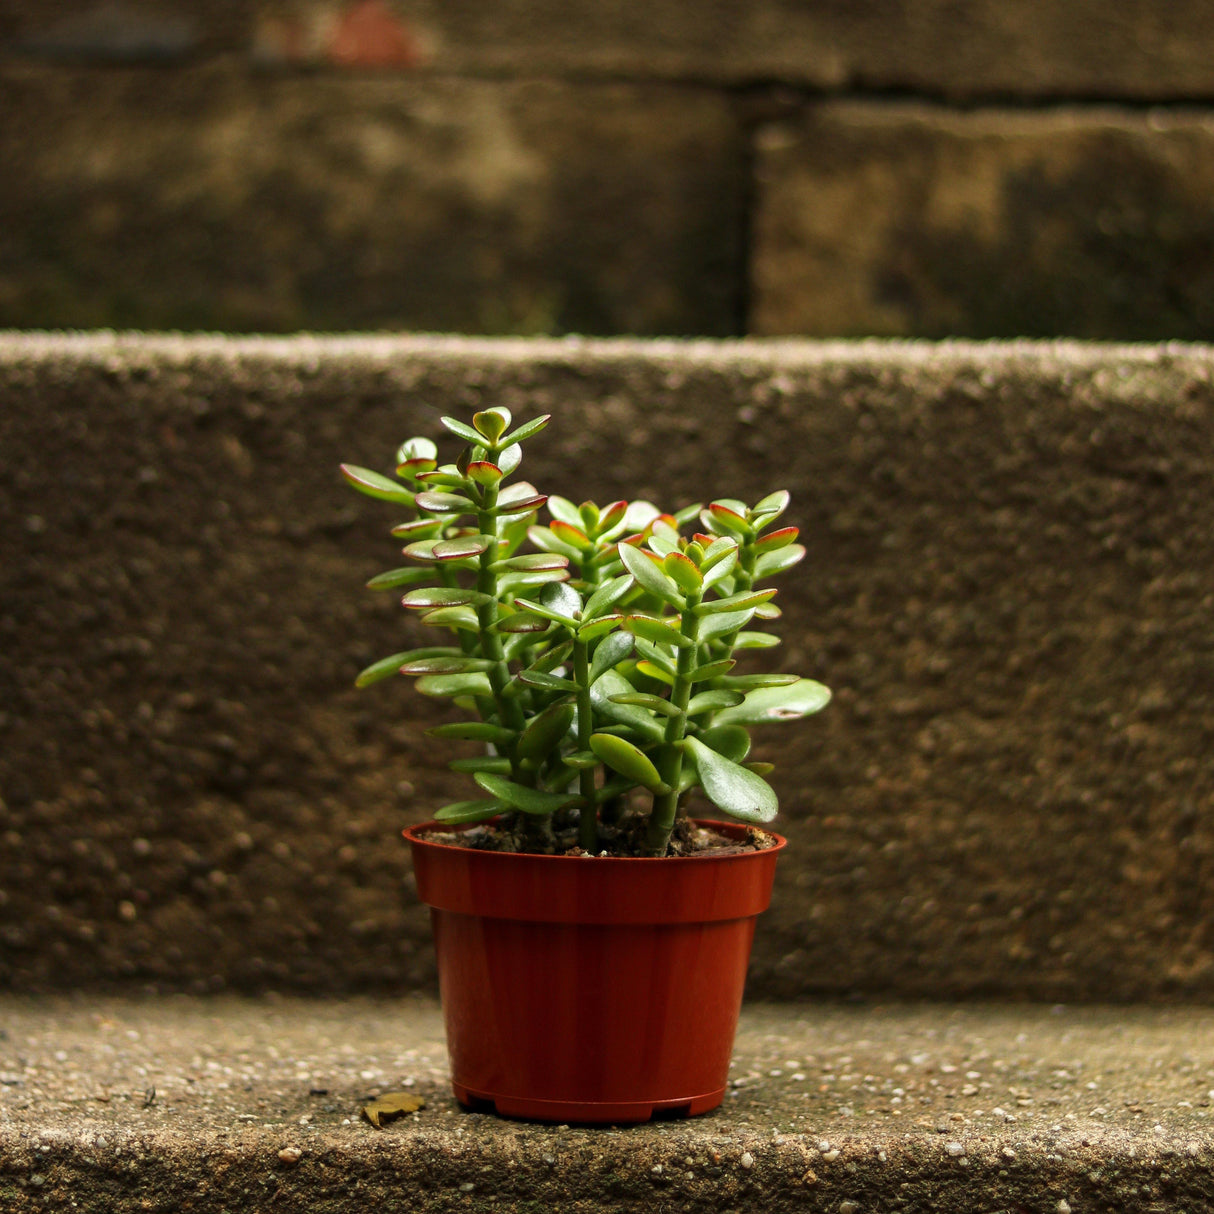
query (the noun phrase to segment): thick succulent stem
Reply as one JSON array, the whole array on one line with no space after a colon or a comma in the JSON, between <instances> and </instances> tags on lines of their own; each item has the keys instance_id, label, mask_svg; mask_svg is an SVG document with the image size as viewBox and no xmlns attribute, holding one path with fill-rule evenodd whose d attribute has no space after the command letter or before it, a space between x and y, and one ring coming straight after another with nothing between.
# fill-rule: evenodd
<instances>
[{"instance_id":1,"label":"thick succulent stem","mask_svg":"<svg viewBox=\"0 0 1214 1214\"><path fill-rule=\"evenodd\" d=\"M589 684L588 643L575 638L573 651L574 669L574 680L578 686L577 699L577 740L578 750L583 753L590 750L590 740L593 730L593 712ZM582 801L579 822L578 835L579 847L592 854L597 853L599 846L598 827L595 800L595 768L582 768L579 772L579 791Z\"/></svg>"},{"instance_id":2,"label":"thick succulent stem","mask_svg":"<svg viewBox=\"0 0 1214 1214\"><path fill-rule=\"evenodd\" d=\"M695 610L700 600L698 595L687 595L687 606L682 615L681 632L692 644L679 649L675 677L670 699L671 703L678 711L667 718L664 741L659 758L658 771L670 791L655 796L644 845L645 855L664 856L674 827L679 801L679 786L682 775L683 752L681 743L686 734L687 718L686 711L690 698L692 686L690 675L697 663L699 620Z\"/></svg>"}]
</instances>

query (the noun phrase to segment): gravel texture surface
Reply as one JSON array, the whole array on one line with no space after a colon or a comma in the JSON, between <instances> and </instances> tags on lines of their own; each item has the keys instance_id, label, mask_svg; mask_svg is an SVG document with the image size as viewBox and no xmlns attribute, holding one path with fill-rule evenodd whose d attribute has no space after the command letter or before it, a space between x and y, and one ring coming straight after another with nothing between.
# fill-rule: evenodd
<instances>
[{"instance_id":1,"label":"gravel texture surface","mask_svg":"<svg viewBox=\"0 0 1214 1214\"><path fill-rule=\"evenodd\" d=\"M462 1112L449 1095L440 1013L430 1001L9 998L0 1003L0 1201L2 1209L153 1210L537 1210L559 1200L563 1209L904 1210L1151 1210L1203 1208L1213 1189L1214 1012L1208 1010L1074 1007L759 1005L744 1009L729 1095L720 1111L698 1119L602 1129L527 1124ZM425 1098L421 1111L376 1131L358 1115L368 1097L403 1088Z\"/></svg>"}]
</instances>

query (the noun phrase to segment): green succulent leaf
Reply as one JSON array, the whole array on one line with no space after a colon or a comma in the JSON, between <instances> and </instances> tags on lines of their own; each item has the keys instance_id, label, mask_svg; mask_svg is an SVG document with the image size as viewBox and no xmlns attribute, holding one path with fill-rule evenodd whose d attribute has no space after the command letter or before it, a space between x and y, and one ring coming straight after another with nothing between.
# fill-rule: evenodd
<instances>
[{"instance_id":1,"label":"green succulent leaf","mask_svg":"<svg viewBox=\"0 0 1214 1214\"><path fill-rule=\"evenodd\" d=\"M514 602L517 609L564 625L570 628L575 628L578 622L575 618L552 609L541 602L521 597L516 597Z\"/></svg>"},{"instance_id":2,"label":"green succulent leaf","mask_svg":"<svg viewBox=\"0 0 1214 1214\"><path fill-rule=\"evenodd\" d=\"M784 547L794 542L799 534L799 529L793 525L763 534L754 543L754 550L759 553L764 553Z\"/></svg>"},{"instance_id":3,"label":"green succulent leaf","mask_svg":"<svg viewBox=\"0 0 1214 1214\"><path fill-rule=\"evenodd\" d=\"M558 518L553 521L550 528L554 536L575 550L584 555L593 546L589 537L582 528L580 524L570 524Z\"/></svg>"},{"instance_id":4,"label":"green succulent leaf","mask_svg":"<svg viewBox=\"0 0 1214 1214\"><path fill-rule=\"evenodd\" d=\"M496 462L501 469L504 476L509 476L517 469L521 462L522 456L522 448L518 443L514 443L500 451Z\"/></svg>"},{"instance_id":5,"label":"green succulent leaf","mask_svg":"<svg viewBox=\"0 0 1214 1214\"><path fill-rule=\"evenodd\" d=\"M723 680L723 685L732 689L745 692L758 688L770 688L791 686L799 681L799 676L786 673L758 673L746 675L730 675Z\"/></svg>"},{"instance_id":6,"label":"green succulent leaf","mask_svg":"<svg viewBox=\"0 0 1214 1214\"><path fill-rule=\"evenodd\" d=\"M486 675L478 672L460 674L441 674L427 675L419 678L416 685L419 692L428 696L449 698L459 696L488 697L492 695L492 687Z\"/></svg>"},{"instance_id":7,"label":"green succulent leaf","mask_svg":"<svg viewBox=\"0 0 1214 1214\"><path fill-rule=\"evenodd\" d=\"M578 685L573 681L546 672L533 669L520 671L516 677L518 681L532 687L547 690L565 692L574 692L578 691Z\"/></svg>"},{"instance_id":8,"label":"green succulent leaf","mask_svg":"<svg viewBox=\"0 0 1214 1214\"><path fill-rule=\"evenodd\" d=\"M586 642L605 635L617 629L625 618L619 614L611 614L594 619L580 627L577 632L578 639Z\"/></svg>"},{"instance_id":9,"label":"green succulent leaf","mask_svg":"<svg viewBox=\"0 0 1214 1214\"><path fill-rule=\"evenodd\" d=\"M737 725L714 725L709 728L702 730L696 735L701 742L733 762L741 764L750 751L751 741L749 734L744 727Z\"/></svg>"},{"instance_id":10,"label":"green succulent leaf","mask_svg":"<svg viewBox=\"0 0 1214 1214\"><path fill-rule=\"evenodd\" d=\"M597 716L626 726L643 737L653 740L663 740L664 726L642 707L634 703L613 702L616 696L625 697L638 694L632 684L616 670L609 670L598 679L590 690L591 702Z\"/></svg>"},{"instance_id":11,"label":"green succulent leaf","mask_svg":"<svg viewBox=\"0 0 1214 1214\"><path fill-rule=\"evenodd\" d=\"M685 593L694 594L700 592L704 579L700 571L690 559L683 552L674 551L664 557L662 567L667 576Z\"/></svg>"},{"instance_id":12,"label":"green succulent leaf","mask_svg":"<svg viewBox=\"0 0 1214 1214\"><path fill-rule=\"evenodd\" d=\"M405 441L398 449L396 456L396 460L398 464L414 460L433 460L437 458L438 450L436 445L431 439L424 437L414 437Z\"/></svg>"},{"instance_id":13,"label":"green succulent leaf","mask_svg":"<svg viewBox=\"0 0 1214 1214\"><path fill-rule=\"evenodd\" d=\"M703 584L705 589L723 582L732 575L738 564L738 548L735 543L719 560L715 561L704 575Z\"/></svg>"},{"instance_id":14,"label":"green succulent leaf","mask_svg":"<svg viewBox=\"0 0 1214 1214\"><path fill-rule=\"evenodd\" d=\"M632 576L626 573L602 584L593 591L583 607L582 618L586 620L594 619L605 612L625 595L633 584Z\"/></svg>"},{"instance_id":15,"label":"green succulent leaf","mask_svg":"<svg viewBox=\"0 0 1214 1214\"><path fill-rule=\"evenodd\" d=\"M417 479L422 482L427 489L435 489L452 488L461 489L465 487L465 477L458 469L451 466L445 468L432 470L428 472L418 473Z\"/></svg>"},{"instance_id":16,"label":"green succulent leaf","mask_svg":"<svg viewBox=\"0 0 1214 1214\"><path fill-rule=\"evenodd\" d=\"M676 528L664 519L660 518L654 521L647 543L648 548L663 558L677 551L679 547L679 534Z\"/></svg>"},{"instance_id":17,"label":"green succulent leaf","mask_svg":"<svg viewBox=\"0 0 1214 1214\"><path fill-rule=\"evenodd\" d=\"M633 705L643 707L666 716L675 716L679 714L679 709L668 700L652 694L637 692L628 694L614 695L609 699L611 703L617 705Z\"/></svg>"},{"instance_id":18,"label":"green succulent leaf","mask_svg":"<svg viewBox=\"0 0 1214 1214\"><path fill-rule=\"evenodd\" d=\"M614 668L631 653L633 646L633 637L624 631L614 631L605 636L594 649L590 664L588 685L592 686L606 671Z\"/></svg>"},{"instance_id":19,"label":"green succulent leaf","mask_svg":"<svg viewBox=\"0 0 1214 1214\"><path fill-rule=\"evenodd\" d=\"M543 633L551 627L551 621L530 611L520 610L510 615L499 618L496 625L496 629L499 633L512 634L526 634Z\"/></svg>"},{"instance_id":20,"label":"green succulent leaf","mask_svg":"<svg viewBox=\"0 0 1214 1214\"><path fill-rule=\"evenodd\" d=\"M379 660L364 669L355 679L355 687L362 688L398 674L403 664L416 659L457 656L461 651L452 647L426 647L413 649L394 654Z\"/></svg>"},{"instance_id":21,"label":"green succulent leaf","mask_svg":"<svg viewBox=\"0 0 1214 1214\"><path fill-rule=\"evenodd\" d=\"M555 703L536 716L519 737L516 752L518 758L538 764L557 748L567 733L574 719L575 711L573 703Z\"/></svg>"},{"instance_id":22,"label":"green succulent leaf","mask_svg":"<svg viewBox=\"0 0 1214 1214\"><path fill-rule=\"evenodd\" d=\"M554 644L547 648L536 659L531 665L531 669L550 673L566 661L573 651L573 641L569 639L558 644Z\"/></svg>"},{"instance_id":23,"label":"green succulent leaf","mask_svg":"<svg viewBox=\"0 0 1214 1214\"><path fill-rule=\"evenodd\" d=\"M743 631L738 634L734 643L734 648L739 650L748 649L767 649L776 647L781 644L780 638L768 633L756 631Z\"/></svg>"},{"instance_id":24,"label":"green succulent leaf","mask_svg":"<svg viewBox=\"0 0 1214 1214\"><path fill-rule=\"evenodd\" d=\"M533 494L523 498L515 499L499 504L496 508L497 515L503 518L534 513L547 499L543 494Z\"/></svg>"},{"instance_id":25,"label":"green succulent leaf","mask_svg":"<svg viewBox=\"0 0 1214 1214\"><path fill-rule=\"evenodd\" d=\"M693 684L706 681L726 675L736 664L735 659L724 659L698 666L690 672L689 679Z\"/></svg>"},{"instance_id":26,"label":"green succulent leaf","mask_svg":"<svg viewBox=\"0 0 1214 1214\"><path fill-rule=\"evenodd\" d=\"M454 825L483 822L498 815L509 808L498 800L465 800L449 804L436 811L433 820L447 824Z\"/></svg>"},{"instance_id":27,"label":"green succulent leaf","mask_svg":"<svg viewBox=\"0 0 1214 1214\"><path fill-rule=\"evenodd\" d=\"M725 709L715 719L715 724L730 724L749 725L798 719L816 713L826 706L832 696L830 690L814 680L798 679L795 683L786 686L758 688L746 694L742 703Z\"/></svg>"},{"instance_id":28,"label":"green succulent leaf","mask_svg":"<svg viewBox=\"0 0 1214 1214\"><path fill-rule=\"evenodd\" d=\"M509 775L512 769L509 759L504 757L482 755L451 760L448 765L451 770L465 774L473 774L484 772L502 775Z\"/></svg>"},{"instance_id":29,"label":"green succulent leaf","mask_svg":"<svg viewBox=\"0 0 1214 1214\"><path fill-rule=\"evenodd\" d=\"M582 530L582 521L579 509L573 502L563 496L555 495L550 495L548 503L548 509L554 520L558 520L570 526Z\"/></svg>"},{"instance_id":30,"label":"green succulent leaf","mask_svg":"<svg viewBox=\"0 0 1214 1214\"><path fill-rule=\"evenodd\" d=\"M466 474L468 479L485 488L490 488L498 484L503 476L501 469L491 461L481 460L470 463Z\"/></svg>"},{"instance_id":31,"label":"green succulent leaf","mask_svg":"<svg viewBox=\"0 0 1214 1214\"><path fill-rule=\"evenodd\" d=\"M726 534L742 539L749 538L752 533L752 529L741 512L730 507L741 506L741 511L746 509L739 503L733 503L722 500L711 503L707 510L701 514L701 521L711 530L718 534Z\"/></svg>"},{"instance_id":32,"label":"green succulent leaf","mask_svg":"<svg viewBox=\"0 0 1214 1214\"><path fill-rule=\"evenodd\" d=\"M639 637L635 640L637 652L650 663L660 668L664 674L673 678L676 672L676 664L668 654L661 648Z\"/></svg>"},{"instance_id":33,"label":"green succulent leaf","mask_svg":"<svg viewBox=\"0 0 1214 1214\"><path fill-rule=\"evenodd\" d=\"M441 724L428 729L425 733L436 738L479 741L495 745L504 745L513 742L517 732L505 727L488 722L476 721L461 721Z\"/></svg>"},{"instance_id":34,"label":"green succulent leaf","mask_svg":"<svg viewBox=\"0 0 1214 1214\"><path fill-rule=\"evenodd\" d=\"M664 663L661 664L647 660L643 660L637 663L636 669L639 674L669 685L673 685L675 676Z\"/></svg>"},{"instance_id":35,"label":"green succulent leaf","mask_svg":"<svg viewBox=\"0 0 1214 1214\"><path fill-rule=\"evenodd\" d=\"M478 785L505 805L524 813L546 816L579 800L577 794L565 793L552 793L523 786L491 773L478 773L474 777Z\"/></svg>"},{"instance_id":36,"label":"green succulent leaf","mask_svg":"<svg viewBox=\"0 0 1214 1214\"><path fill-rule=\"evenodd\" d=\"M515 556L494 562L491 568L496 571L527 571L564 569L568 567L568 558L560 555L542 552Z\"/></svg>"},{"instance_id":37,"label":"green succulent leaf","mask_svg":"<svg viewBox=\"0 0 1214 1214\"><path fill-rule=\"evenodd\" d=\"M370 579L366 584L367 589L378 590L394 589L403 586L430 579L434 576L433 572L427 569L421 569L414 567L404 567L383 572Z\"/></svg>"},{"instance_id":38,"label":"green succulent leaf","mask_svg":"<svg viewBox=\"0 0 1214 1214\"><path fill-rule=\"evenodd\" d=\"M530 652L537 646L536 638L528 634L520 633L506 635L502 647L503 659L509 664L520 662L524 665L528 664Z\"/></svg>"},{"instance_id":39,"label":"green succulent leaf","mask_svg":"<svg viewBox=\"0 0 1214 1214\"><path fill-rule=\"evenodd\" d=\"M714 538L708 537L701 537L701 542L708 541L700 567L702 571L706 572L714 568L732 554L736 558L739 549L737 540L728 536L719 536Z\"/></svg>"},{"instance_id":40,"label":"green succulent leaf","mask_svg":"<svg viewBox=\"0 0 1214 1214\"><path fill-rule=\"evenodd\" d=\"M755 579L775 576L798 564L805 557L806 551L804 545L792 544L781 548L761 554L755 563Z\"/></svg>"},{"instance_id":41,"label":"green succulent leaf","mask_svg":"<svg viewBox=\"0 0 1214 1214\"><path fill-rule=\"evenodd\" d=\"M601 509L597 527L597 532L600 539L609 539L614 537L610 534L617 530L622 532L626 526L628 503L622 500L616 500Z\"/></svg>"},{"instance_id":42,"label":"green succulent leaf","mask_svg":"<svg viewBox=\"0 0 1214 1214\"><path fill-rule=\"evenodd\" d=\"M544 429L551 418L551 414L545 414L524 423L508 434L502 441L507 444L518 444L530 438Z\"/></svg>"},{"instance_id":43,"label":"green succulent leaf","mask_svg":"<svg viewBox=\"0 0 1214 1214\"><path fill-rule=\"evenodd\" d=\"M498 507L513 505L538 495L538 491L534 485L527 481L516 481L501 489L498 498Z\"/></svg>"},{"instance_id":44,"label":"green succulent leaf","mask_svg":"<svg viewBox=\"0 0 1214 1214\"><path fill-rule=\"evenodd\" d=\"M489 595L470 589L454 587L429 587L408 592L402 599L402 605L408 608L422 610L454 606L478 606L491 601Z\"/></svg>"},{"instance_id":45,"label":"green succulent leaf","mask_svg":"<svg viewBox=\"0 0 1214 1214\"><path fill-rule=\"evenodd\" d=\"M785 511L791 499L790 493L786 490L778 490L766 496L757 503L749 513L753 519L765 522L773 520Z\"/></svg>"},{"instance_id":46,"label":"green succulent leaf","mask_svg":"<svg viewBox=\"0 0 1214 1214\"><path fill-rule=\"evenodd\" d=\"M624 566L642 588L662 600L682 609L686 604L676 585L643 550L622 542L618 547L619 556Z\"/></svg>"},{"instance_id":47,"label":"green succulent leaf","mask_svg":"<svg viewBox=\"0 0 1214 1214\"><path fill-rule=\"evenodd\" d=\"M725 689L713 689L699 693L691 698L687 707L687 716L692 717L707 712L716 712L742 704L744 698L742 693Z\"/></svg>"},{"instance_id":48,"label":"green succulent leaf","mask_svg":"<svg viewBox=\"0 0 1214 1214\"><path fill-rule=\"evenodd\" d=\"M433 627L448 627L475 632L479 631L479 621L475 611L470 606L447 606L430 611L421 617L421 623Z\"/></svg>"},{"instance_id":49,"label":"green succulent leaf","mask_svg":"<svg viewBox=\"0 0 1214 1214\"><path fill-rule=\"evenodd\" d=\"M476 556L493 549L496 544L496 537L484 534L474 534L439 542L432 551L437 560L450 560L465 559Z\"/></svg>"},{"instance_id":50,"label":"green succulent leaf","mask_svg":"<svg viewBox=\"0 0 1214 1214\"><path fill-rule=\"evenodd\" d=\"M471 426L455 418L444 416L439 419L443 426L453 434L474 446L484 446L486 437Z\"/></svg>"},{"instance_id":51,"label":"green succulent leaf","mask_svg":"<svg viewBox=\"0 0 1214 1214\"><path fill-rule=\"evenodd\" d=\"M661 516L661 512L654 504L642 499L638 499L626 505L625 522L626 530L633 534L645 531L654 520Z\"/></svg>"},{"instance_id":52,"label":"green succulent leaf","mask_svg":"<svg viewBox=\"0 0 1214 1214\"><path fill-rule=\"evenodd\" d=\"M434 656L411 659L401 665L401 674L415 676L438 674L460 674L485 671L491 668L493 663L487 660L459 654L448 656Z\"/></svg>"},{"instance_id":53,"label":"green succulent leaf","mask_svg":"<svg viewBox=\"0 0 1214 1214\"><path fill-rule=\"evenodd\" d=\"M566 567L552 569L544 569L522 570L503 573L498 580L499 592L507 594L525 588L567 581L570 575Z\"/></svg>"},{"instance_id":54,"label":"green succulent leaf","mask_svg":"<svg viewBox=\"0 0 1214 1214\"><path fill-rule=\"evenodd\" d=\"M748 623L757 612L753 607L744 611L730 611L711 614L701 619L698 632L698 638L701 643L717 636L728 635Z\"/></svg>"},{"instance_id":55,"label":"green succulent leaf","mask_svg":"<svg viewBox=\"0 0 1214 1214\"><path fill-rule=\"evenodd\" d=\"M635 636L653 644L673 646L677 648L687 648L696 643L681 634L679 618L673 616L668 620L657 617L637 613L626 616L622 627Z\"/></svg>"},{"instance_id":56,"label":"green succulent leaf","mask_svg":"<svg viewBox=\"0 0 1214 1214\"><path fill-rule=\"evenodd\" d=\"M430 512L438 514L455 513L466 513L475 509L473 501L462 495L438 491L426 491L416 495L415 501L417 506Z\"/></svg>"},{"instance_id":57,"label":"green succulent leaf","mask_svg":"<svg viewBox=\"0 0 1214 1214\"><path fill-rule=\"evenodd\" d=\"M433 551L435 546L442 541L436 537L414 541L403 548L403 555L412 560L432 564L438 563L434 556Z\"/></svg>"},{"instance_id":58,"label":"green succulent leaf","mask_svg":"<svg viewBox=\"0 0 1214 1214\"><path fill-rule=\"evenodd\" d=\"M586 770L598 767L600 760L592 751L577 751L561 755L561 762L567 767L577 770Z\"/></svg>"},{"instance_id":59,"label":"green succulent leaf","mask_svg":"<svg viewBox=\"0 0 1214 1214\"><path fill-rule=\"evenodd\" d=\"M510 424L511 418L509 411L502 408L496 408L475 413L472 420L474 428L479 435L490 444L495 444L500 440Z\"/></svg>"},{"instance_id":60,"label":"green succulent leaf","mask_svg":"<svg viewBox=\"0 0 1214 1214\"><path fill-rule=\"evenodd\" d=\"M750 823L759 824L770 822L778 813L778 801L775 793L762 777L725 757L695 737L688 737L683 744L693 755L702 788L714 805L733 818Z\"/></svg>"},{"instance_id":61,"label":"green succulent leaf","mask_svg":"<svg viewBox=\"0 0 1214 1214\"><path fill-rule=\"evenodd\" d=\"M624 739L611 734L595 733L589 740L592 751L606 764L621 775L658 796L671 790L670 786L664 783L656 767L646 754L633 744Z\"/></svg>"},{"instance_id":62,"label":"green succulent leaf","mask_svg":"<svg viewBox=\"0 0 1214 1214\"><path fill-rule=\"evenodd\" d=\"M761 590L752 590L699 604L696 609L697 614L703 615L754 609L765 603L778 592L774 587Z\"/></svg>"},{"instance_id":63,"label":"green succulent leaf","mask_svg":"<svg viewBox=\"0 0 1214 1214\"><path fill-rule=\"evenodd\" d=\"M404 549L404 554L412 559L429 563L470 560L492 547L496 542L495 537L475 534L446 540L436 539L421 540L410 544Z\"/></svg>"},{"instance_id":64,"label":"green succulent leaf","mask_svg":"<svg viewBox=\"0 0 1214 1214\"><path fill-rule=\"evenodd\" d=\"M581 597L573 587L565 584L549 584L540 594L540 603L549 610L557 613L564 618L576 621L580 619L583 605Z\"/></svg>"},{"instance_id":65,"label":"green succulent leaf","mask_svg":"<svg viewBox=\"0 0 1214 1214\"><path fill-rule=\"evenodd\" d=\"M557 554L580 563L582 559L582 554L580 550L562 540L549 528L538 526L531 526L528 531L528 537L535 546L542 549L546 552Z\"/></svg>"},{"instance_id":66,"label":"green succulent leaf","mask_svg":"<svg viewBox=\"0 0 1214 1214\"><path fill-rule=\"evenodd\" d=\"M420 518L392 527L390 534L395 537L405 539L416 540L424 538L435 538L441 535L442 530L446 524L445 520L434 518Z\"/></svg>"},{"instance_id":67,"label":"green succulent leaf","mask_svg":"<svg viewBox=\"0 0 1214 1214\"><path fill-rule=\"evenodd\" d=\"M352 465L342 464L341 469L342 474L350 485L360 492L370 497L412 507L415 503L415 495L400 484L374 471Z\"/></svg>"}]
</instances>

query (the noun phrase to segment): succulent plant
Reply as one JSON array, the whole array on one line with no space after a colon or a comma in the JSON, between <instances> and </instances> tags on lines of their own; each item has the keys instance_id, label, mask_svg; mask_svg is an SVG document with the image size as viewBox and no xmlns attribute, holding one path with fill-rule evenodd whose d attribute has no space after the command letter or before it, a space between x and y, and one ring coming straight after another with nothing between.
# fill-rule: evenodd
<instances>
[{"instance_id":1,"label":"succulent plant","mask_svg":"<svg viewBox=\"0 0 1214 1214\"><path fill-rule=\"evenodd\" d=\"M779 638L753 625L778 618L774 588L760 586L804 557L796 527L778 524L790 500L787 491L773 492L751 506L727 497L667 514L647 502L575 503L512 478L521 463L522 445L546 427L548 415L514 426L506 408L489 408L466 422L444 416L443 426L465 445L453 464L439 464L437 446L427 438L410 438L398 451L395 479L347 464L341 470L355 490L407 509L410 518L392 529L410 563L370 579L371 589L405 589L402 604L442 635L443 644L391 654L362 671L356 683L363 687L399 673L415 677L421 694L452 700L469 718L438 724L431 735L484 743L485 754L450 763L475 780L480 796L441 807L433 817L443 824L477 823L505 815L524 850L552 850L554 822L576 824L578 847L597 855L604 838L643 818L635 834L637 855L664 856L682 808L695 788L732 819L761 826L777 814L777 796L764 777L771 766L749 761L751 727L809 716L826 705L831 693L818 682L788 674L735 672L736 654L776 646Z\"/></svg>"}]
</instances>

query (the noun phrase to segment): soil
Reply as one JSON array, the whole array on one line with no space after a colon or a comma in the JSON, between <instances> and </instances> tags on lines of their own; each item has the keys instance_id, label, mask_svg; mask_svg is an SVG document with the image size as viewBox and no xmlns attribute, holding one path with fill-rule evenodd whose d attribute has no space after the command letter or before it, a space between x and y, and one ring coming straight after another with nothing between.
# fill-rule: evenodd
<instances>
[{"instance_id":1,"label":"soil","mask_svg":"<svg viewBox=\"0 0 1214 1214\"><path fill-rule=\"evenodd\" d=\"M548 846L540 848L528 845L512 821L495 821L459 830L427 832L426 838L432 842L478 850L571 856L592 856L577 843L577 827L576 820L567 825L558 825ZM720 856L763 851L775 846L777 841L774 836L755 827L748 827L741 840L687 818L680 818L676 822L666 854L670 857ZM623 819L615 826L600 824L600 857L639 858L644 855L642 843L648 819L643 815L634 814Z\"/></svg>"}]
</instances>

